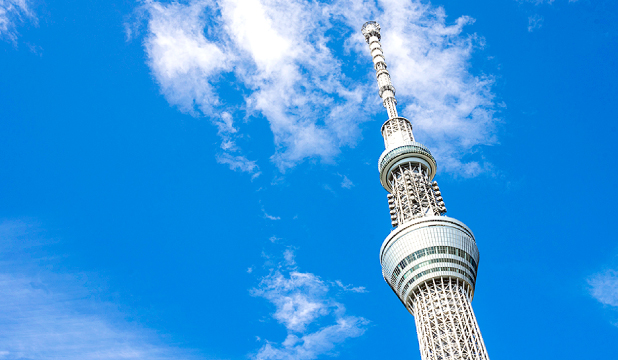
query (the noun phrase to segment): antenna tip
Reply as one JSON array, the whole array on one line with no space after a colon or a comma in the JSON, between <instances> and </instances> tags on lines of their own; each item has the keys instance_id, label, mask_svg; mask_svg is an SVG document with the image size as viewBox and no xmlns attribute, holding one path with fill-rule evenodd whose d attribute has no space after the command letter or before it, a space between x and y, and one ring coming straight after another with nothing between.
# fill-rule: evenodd
<instances>
[{"instance_id":1,"label":"antenna tip","mask_svg":"<svg viewBox=\"0 0 618 360\"><path fill-rule=\"evenodd\" d=\"M367 42L368 42L370 37L373 36L377 36L379 40L380 38L381 40L380 31L380 25L375 21L367 21L362 27L361 31L363 34Z\"/></svg>"}]
</instances>

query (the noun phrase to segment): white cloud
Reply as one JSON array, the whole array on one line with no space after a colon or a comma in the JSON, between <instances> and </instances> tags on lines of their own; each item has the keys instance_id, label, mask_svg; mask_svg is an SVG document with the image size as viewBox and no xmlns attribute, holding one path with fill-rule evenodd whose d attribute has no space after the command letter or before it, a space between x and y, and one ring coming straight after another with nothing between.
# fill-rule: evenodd
<instances>
[{"instance_id":1,"label":"white cloud","mask_svg":"<svg viewBox=\"0 0 618 360\"><path fill-rule=\"evenodd\" d=\"M28 222L11 221L0 223L0 358L5 359L158 359L185 359L198 358L189 351L164 344L155 332L124 320L124 315L112 304L94 300L91 291L83 285L87 276L83 274L61 274L50 272L45 265L51 260L40 249L50 242L43 239L36 225Z\"/></svg>"},{"instance_id":2,"label":"white cloud","mask_svg":"<svg viewBox=\"0 0 618 360\"><path fill-rule=\"evenodd\" d=\"M528 31L531 32L542 27L544 19L543 17L537 14L534 14L528 18Z\"/></svg>"},{"instance_id":3,"label":"white cloud","mask_svg":"<svg viewBox=\"0 0 618 360\"><path fill-rule=\"evenodd\" d=\"M241 151L236 144L243 134L242 123L235 119L267 118L274 137L275 152L270 159L283 171L308 158L318 158L325 162L333 161L342 147L353 146L361 137L359 125L378 111L386 117L380 106L368 50L360 33L361 24L370 19L389 19L383 23L383 44L399 100L401 112L412 120L418 139L433 148L442 169L472 177L491 167L481 160L463 161L464 157L478 152L480 146L496 143L492 77L471 74L469 70L472 51L483 42L474 35L464 35L463 28L473 20L463 16L451 25L446 25L445 11L417 0L382 0L376 5L373 1L341 0L330 4L297 0L210 0L194 0L186 4L147 1L144 5L149 14L145 47L153 73L170 104L196 116L207 116L214 122L222 139L222 152L230 154ZM367 75L362 81L351 81L352 67L344 50L348 51ZM234 82L243 100L234 102L219 87ZM234 167L253 174L258 172L257 163L254 168ZM345 41L345 49L337 50L334 44ZM238 162L228 161L229 166Z\"/></svg>"},{"instance_id":4,"label":"white cloud","mask_svg":"<svg viewBox=\"0 0 618 360\"><path fill-rule=\"evenodd\" d=\"M204 14L211 1L194 1L188 5L177 3L164 4L153 1L146 1L150 15L148 26L148 34L144 44L147 52L150 66L153 70L155 78L161 87L163 93L171 104L177 106L183 111L193 113L198 110L208 115L214 115L213 108L221 102L211 83L218 78L221 72L229 69L230 54L219 45L206 38L206 34L211 33L214 24L208 21ZM216 119L220 131L234 132L230 119Z\"/></svg>"},{"instance_id":5,"label":"white cloud","mask_svg":"<svg viewBox=\"0 0 618 360\"><path fill-rule=\"evenodd\" d=\"M262 209L263 216L265 219L272 220L280 220L281 218L277 216L273 216L269 214L265 211L264 207L262 205L261 211ZM274 242L272 239L271 237L271 241Z\"/></svg>"},{"instance_id":6,"label":"white cloud","mask_svg":"<svg viewBox=\"0 0 618 360\"><path fill-rule=\"evenodd\" d=\"M596 274L587 280L590 287L590 292L592 296L602 304L611 306L618 307L618 271L614 270L608 270L604 272Z\"/></svg>"},{"instance_id":7,"label":"white cloud","mask_svg":"<svg viewBox=\"0 0 618 360\"><path fill-rule=\"evenodd\" d=\"M343 342L347 339L361 336L365 331L369 322L363 318L346 315L346 311L344 305L334 300L331 294L331 286L312 273L303 273L296 270L293 266L295 264L290 249L284 254L285 262L276 269L271 269L270 274L262 278L258 286L250 291L252 295L266 299L275 306L274 319L286 327L288 333L286 339L280 344L267 341L252 358L259 360L280 359L293 359L298 360L315 359L322 355L332 355L336 344Z\"/></svg>"},{"instance_id":8,"label":"white cloud","mask_svg":"<svg viewBox=\"0 0 618 360\"><path fill-rule=\"evenodd\" d=\"M336 280L334 283L339 287L346 291L348 291L358 293L365 293L367 292L366 288L362 286L356 287L355 287L352 285L344 285L340 280Z\"/></svg>"},{"instance_id":9,"label":"white cloud","mask_svg":"<svg viewBox=\"0 0 618 360\"><path fill-rule=\"evenodd\" d=\"M281 272L276 272L263 279L258 287L252 291L252 295L264 297L275 305L277 310L273 316L276 320L284 325L289 330L296 332L301 332L305 330L306 326L314 321L317 317L327 315L330 307L325 296L328 290L327 286L313 274L307 273L291 272L287 278Z\"/></svg>"},{"instance_id":10,"label":"white cloud","mask_svg":"<svg viewBox=\"0 0 618 360\"><path fill-rule=\"evenodd\" d=\"M330 15L324 5L302 1L257 0L245 1L240 7L238 1L219 1L228 33L243 56L235 69L236 74L253 92L245 99L249 112L258 112L267 118L275 138L276 151L272 159L282 171L309 157L317 157L329 162L339 151L340 145L353 145L359 136L358 122L367 119L358 112L365 94L360 86L345 86L341 63L326 44L328 40L324 34L329 28Z\"/></svg>"},{"instance_id":11,"label":"white cloud","mask_svg":"<svg viewBox=\"0 0 618 360\"><path fill-rule=\"evenodd\" d=\"M332 352L336 345L343 342L348 339L361 336L365 331L368 322L362 318L356 317L343 317L337 319L335 324L323 328L315 332L299 337L293 334L289 334L284 342L280 345L268 343L261 348L258 353L253 356L253 359L260 360L307 360L316 359L320 356L325 354L330 355L337 355Z\"/></svg>"},{"instance_id":12,"label":"white cloud","mask_svg":"<svg viewBox=\"0 0 618 360\"><path fill-rule=\"evenodd\" d=\"M229 166L231 170L238 170L252 174L252 180L262 174L261 173L257 164L256 161L252 161L241 155L232 154L228 152L223 153L218 155L216 159L218 163L225 164Z\"/></svg>"},{"instance_id":13,"label":"white cloud","mask_svg":"<svg viewBox=\"0 0 618 360\"><path fill-rule=\"evenodd\" d=\"M287 266L293 266L296 264L295 261L295 256L294 252L290 249L288 249L284 251L284 259Z\"/></svg>"},{"instance_id":14,"label":"white cloud","mask_svg":"<svg viewBox=\"0 0 618 360\"><path fill-rule=\"evenodd\" d=\"M217 128L221 141L222 153L217 156L217 162L228 165L231 169L249 173L254 178L261 175L256 161L249 160L239 152L236 142L236 138L238 130L235 126L233 116L230 111L220 110L224 103L220 98L214 85L221 77L223 73L230 71L234 58L234 53L225 48L225 45L212 41L219 26L216 22L210 21L206 10L212 8L213 2L206 0L196 0L187 5L176 3L164 4L154 1L145 1L145 8L148 13L148 34L144 42L149 64L163 94L171 105L176 106L182 111L197 116L207 116ZM128 36L132 35L132 26L127 26Z\"/></svg>"},{"instance_id":15,"label":"white cloud","mask_svg":"<svg viewBox=\"0 0 618 360\"><path fill-rule=\"evenodd\" d=\"M0 37L5 37L11 41L15 41L18 35L15 29L17 23L22 23L26 20L36 23L37 19L30 6L30 0L0 0Z\"/></svg>"},{"instance_id":16,"label":"white cloud","mask_svg":"<svg viewBox=\"0 0 618 360\"><path fill-rule=\"evenodd\" d=\"M348 189L351 189L354 185L354 184L347 176L343 175L342 177L343 177L341 184L341 187Z\"/></svg>"},{"instance_id":17,"label":"white cloud","mask_svg":"<svg viewBox=\"0 0 618 360\"><path fill-rule=\"evenodd\" d=\"M0 273L0 349L3 359L167 359L186 358L189 352L166 346L156 339L156 334L122 321L121 314L110 304L95 304L83 299L90 296L89 292L76 285L77 281L71 276L56 276L32 277L13 274Z\"/></svg>"}]
</instances>

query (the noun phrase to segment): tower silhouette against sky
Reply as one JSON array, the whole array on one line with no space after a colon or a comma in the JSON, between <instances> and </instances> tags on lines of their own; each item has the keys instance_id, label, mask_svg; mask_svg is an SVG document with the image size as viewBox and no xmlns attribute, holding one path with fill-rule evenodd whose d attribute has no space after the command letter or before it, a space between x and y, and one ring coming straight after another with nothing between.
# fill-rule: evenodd
<instances>
[{"instance_id":1,"label":"tower silhouette against sky","mask_svg":"<svg viewBox=\"0 0 618 360\"><path fill-rule=\"evenodd\" d=\"M388 192L388 201L393 229L383 242L380 252L383 277L415 319L422 360L473 359L489 360L471 303L474 293L479 259L479 252L472 232L466 225L455 219L445 216L446 208L437 182L433 180L437 167L436 162L428 148L415 141L410 121L399 116L396 108L395 89L391 82L381 47L380 25L372 20L363 25L362 32L369 46L376 72L379 94L388 113L388 119L382 126L381 130L386 149L379 158L380 183Z\"/></svg>"}]
</instances>

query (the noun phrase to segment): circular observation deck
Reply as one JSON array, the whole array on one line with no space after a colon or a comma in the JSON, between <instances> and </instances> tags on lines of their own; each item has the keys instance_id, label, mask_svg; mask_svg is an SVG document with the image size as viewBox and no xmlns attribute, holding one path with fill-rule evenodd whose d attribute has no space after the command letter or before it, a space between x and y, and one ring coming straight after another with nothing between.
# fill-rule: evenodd
<instances>
[{"instance_id":1,"label":"circular observation deck","mask_svg":"<svg viewBox=\"0 0 618 360\"><path fill-rule=\"evenodd\" d=\"M459 281L468 290L471 299L473 296L479 260L479 252L472 232L466 225L455 219L444 216L431 216L417 219L403 225L391 232L382 245L380 253L380 259L384 278L405 305L414 297L413 291L422 284L433 279L446 278Z\"/></svg>"},{"instance_id":2,"label":"circular observation deck","mask_svg":"<svg viewBox=\"0 0 618 360\"><path fill-rule=\"evenodd\" d=\"M389 179L390 179L392 171L397 165L405 163L419 163L427 173L430 181L433 180L437 170L437 165L435 160L428 148L422 144L414 141L408 141L398 146L386 149L381 155L378 162L378 168L380 172L380 181L382 185L388 192L393 193Z\"/></svg>"}]
</instances>

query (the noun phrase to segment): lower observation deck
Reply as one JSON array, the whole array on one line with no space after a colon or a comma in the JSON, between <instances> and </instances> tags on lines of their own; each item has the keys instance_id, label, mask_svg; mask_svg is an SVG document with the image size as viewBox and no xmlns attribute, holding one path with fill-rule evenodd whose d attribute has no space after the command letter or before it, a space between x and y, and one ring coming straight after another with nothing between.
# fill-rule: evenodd
<instances>
[{"instance_id":1,"label":"lower observation deck","mask_svg":"<svg viewBox=\"0 0 618 360\"><path fill-rule=\"evenodd\" d=\"M380 258L384 278L404 304L415 288L427 281L438 278L447 278L458 279L467 289L472 299L474 290L479 260L479 254L474 237L470 229L460 221L446 216L430 216L417 219L402 225L395 230L385 239L380 252Z\"/></svg>"},{"instance_id":2,"label":"lower observation deck","mask_svg":"<svg viewBox=\"0 0 618 360\"><path fill-rule=\"evenodd\" d=\"M419 163L424 166L428 173L429 180L432 180L435 175L437 167L436 162L428 148L418 142L408 141L397 146L385 150L380 157L378 163L378 169L380 173L380 181L382 185L388 192L393 193L389 180L393 169L397 164L406 163Z\"/></svg>"}]
</instances>

